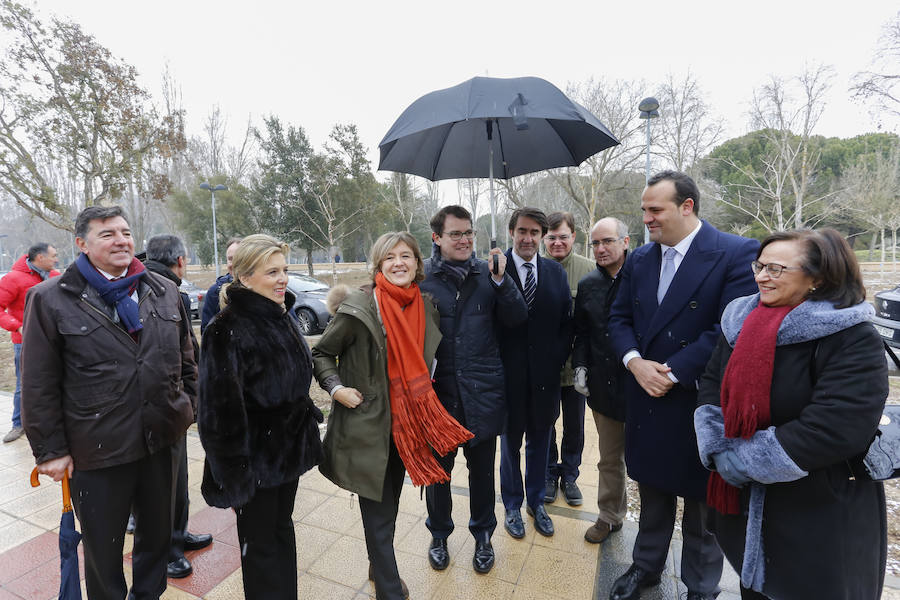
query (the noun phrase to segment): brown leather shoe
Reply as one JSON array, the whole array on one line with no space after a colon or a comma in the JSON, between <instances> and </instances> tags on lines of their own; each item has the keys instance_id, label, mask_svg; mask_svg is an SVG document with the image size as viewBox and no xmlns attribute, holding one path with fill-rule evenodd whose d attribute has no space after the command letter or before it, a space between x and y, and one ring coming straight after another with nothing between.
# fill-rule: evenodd
<instances>
[{"instance_id":1,"label":"brown leather shoe","mask_svg":"<svg viewBox=\"0 0 900 600\"><path fill-rule=\"evenodd\" d=\"M402 593L405 599L408 600L409 598L409 590L407 585L401 577L400 581ZM368 573L368 579L374 582L374 571L373 566L370 561Z\"/></svg>"},{"instance_id":2,"label":"brown leather shoe","mask_svg":"<svg viewBox=\"0 0 900 600\"><path fill-rule=\"evenodd\" d=\"M599 518L598 518L595 524L590 527L586 532L584 536L585 540L591 543L601 543L607 539L611 532L622 530L622 524L611 526L607 523Z\"/></svg>"}]
</instances>

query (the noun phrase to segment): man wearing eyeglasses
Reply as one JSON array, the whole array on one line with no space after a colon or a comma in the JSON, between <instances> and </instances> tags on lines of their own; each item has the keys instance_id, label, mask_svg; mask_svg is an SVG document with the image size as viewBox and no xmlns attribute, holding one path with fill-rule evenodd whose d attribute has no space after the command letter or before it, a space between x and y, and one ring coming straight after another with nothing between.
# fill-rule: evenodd
<instances>
[{"instance_id":1,"label":"man wearing eyeglasses","mask_svg":"<svg viewBox=\"0 0 900 600\"><path fill-rule=\"evenodd\" d=\"M674 527L677 497L684 498L681 578L688 590L687 600L709 600L716 596L723 565L722 553L706 525L706 490L709 473L700 462L692 419L697 399L697 384L720 334L720 314L731 300L757 291L749 265L755 257L759 242L720 232L699 218L699 191L693 180L683 172L665 171L650 178L641 198L643 221L652 242L633 251L620 273L620 288L612 307L609 325L612 345L629 373L625 380L626 415L625 452L628 475L640 484L641 512L638 534L633 549L633 565L613 584L610 600L635 600L643 588L659 584Z\"/></svg>"},{"instance_id":2,"label":"man wearing eyeglasses","mask_svg":"<svg viewBox=\"0 0 900 600\"><path fill-rule=\"evenodd\" d=\"M488 262L475 258L475 235L471 214L463 206L453 205L441 209L431 220L433 245L432 256L424 262L426 278L419 286L431 295L439 310L442 339L435 355L434 389L447 411L475 435L463 447L469 473L470 531L475 540L473 567L479 573L488 573L494 565L494 551L490 540L497 523L494 508L496 495L494 476L497 438L506 423L506 407L503 370L496 331L499 324L509 327L518 327L528 319L528 309L522 296L506 271L507 259L498 248L489 254L498 257L498 271L492 274ZM450 482L426 487L427 525L433 537L428 553L429 563L434 570L445 570L449 564L448 537L454 529ZM455 451L437 459L449 475L452 471L456 455Z\"/></svg>"},{"instance_id":3,"label":"man wearing eyeglasses","mask_svg":"<svg viewBox=\"0 0 900 600\"><path fill-rule=\"evenodd\" d=\"M617 218L608 217L598 221L591 230L590 237L596 268L579 282L574 311L575 337L572 359L575 375L575 389L586 396L592 412L598 435L598 519L583 535L589 543L602 543L612 533L621 529L627 510L624 446L625 401L623 395L625 371L610 343L608 325L610 308L617 293L621 279L618 275L626 259L630 238L625 224Z\"/></svg>"},{"instance_id":4,"label":"man wearing eyeglasses","mask_svg":"<svg viewBox=\"0 0 900 600\"><path fill-rule=\"evenodd\" d=\"M557 490L561 489L566 502L572 506L580 506L584 499L576 483L581 463L584 441L585 397L574 388L574 376L570 360L567 360L560 375L560 399L562 419L562 435L560 444L557 450L555 423L550 430L549 451L544 502L553 503L557 496ZM593 261L574 250L576 237L574 216L568 212L554 212L547 216L549 230L543 241L546 254L561 265L566 273L571 295L574 301L577 293L578 282L595 268Z\"/></svg>"}]
</instances>

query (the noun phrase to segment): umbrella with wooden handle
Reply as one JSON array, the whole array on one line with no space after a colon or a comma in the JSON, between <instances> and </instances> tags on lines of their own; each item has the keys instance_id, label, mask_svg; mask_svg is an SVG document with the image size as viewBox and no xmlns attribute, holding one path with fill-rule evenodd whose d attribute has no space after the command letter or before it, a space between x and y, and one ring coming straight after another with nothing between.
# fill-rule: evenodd
<instances>
[{"instance_id":1,"label":"umbrella with wooden handle","mask_svg":"<svg viewBox=\"0 0 900 600\"><path fill-rule=\"evenodd\" d=\"M63 510L60 523L59 536L60 564L61 581L58 600L81 600L80 576L79 571L77 548L82 536L79 532L75 530L73 508L72 508L68 474L66 472L61 480L63 495ZM33 488L40 485L37 468L35 467L31 474L30 480Z\"/></svg>"}]
</instances>

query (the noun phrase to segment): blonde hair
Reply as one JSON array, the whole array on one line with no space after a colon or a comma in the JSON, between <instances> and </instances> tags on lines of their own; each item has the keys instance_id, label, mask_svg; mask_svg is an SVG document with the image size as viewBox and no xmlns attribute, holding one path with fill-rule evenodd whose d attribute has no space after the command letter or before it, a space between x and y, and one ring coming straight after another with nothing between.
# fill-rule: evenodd
<instances>
[{"instance_id":1,"label":"blonde hair","mask_svg":"<svg viewBox=\"0 0 900 600\"><path fill-rule=\"evenodd\" d=\"M234 255L232 268L234 281L223 286L220 295L223 305L228 303L228 290L231 286L242 287L241 277L249 276L253 274L255 270L265 264L274 253L281 252L287 260L290 248L287 244L271 236L264 234L256 234L245 237L239 244Z\"/></svg>"},{"instance_id":2,"label":"blonde hair","mask_svg":"<svg viewBox=\"0 0 900 600\"><path fill-rule=\"evenodd\" d=\"M390 251L399 243L405 243L413 252L417 263L414 282L422 282L425 278L423 258L417 241L409 232L389 232L380 236L375 242L371 250L370 255L372 266L371 276L374 282L376 274L381 271L381 265Z\"/></svg>"}]
</instances>

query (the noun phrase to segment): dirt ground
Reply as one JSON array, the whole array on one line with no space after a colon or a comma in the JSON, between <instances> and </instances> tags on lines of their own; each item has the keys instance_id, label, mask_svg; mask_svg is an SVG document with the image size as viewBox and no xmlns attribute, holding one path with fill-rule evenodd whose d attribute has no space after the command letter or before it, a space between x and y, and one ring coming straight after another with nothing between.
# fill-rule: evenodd
<instances>
[{"instance_id":1,"label":"dirt ground","mask_svg":"<svg viewBox=\"0 0 900 600\"><path fill-rule=\"evenodd\" d=\"M885 483L888 521L888 573L900 577L900 480L893 480ZM894 269L889 266L883 268L877 264L863 264L863 271L870 301L876 292L896 286L900 281L900 268ZM8 335L0 331L0 390L12 392L15 388L15 379L12 344ZM339 264L341 270L337 275L337 281L354 287L365 284L370 280L364 265L357 263ZM208 288L215 279L214 271L191 268L186 278L202 288ZM640 507L637 485L629 479L628 486L629 503L627 519L636 521L639 517ZM330 411L331 399L314 381L309 392L313 400L326 414ZM889 402L900 403L900 376L892 376ZM325 283L332 284L331 268L324 265L316 269L316 277ZM294 265L292 270L307 273L306 265ZM320 336L310 336L308 341L313 347ZM199 322L194 322L195 333L199 336ZM590 469L584 475L590 478Z\"/></svg>"}]
</instances>

